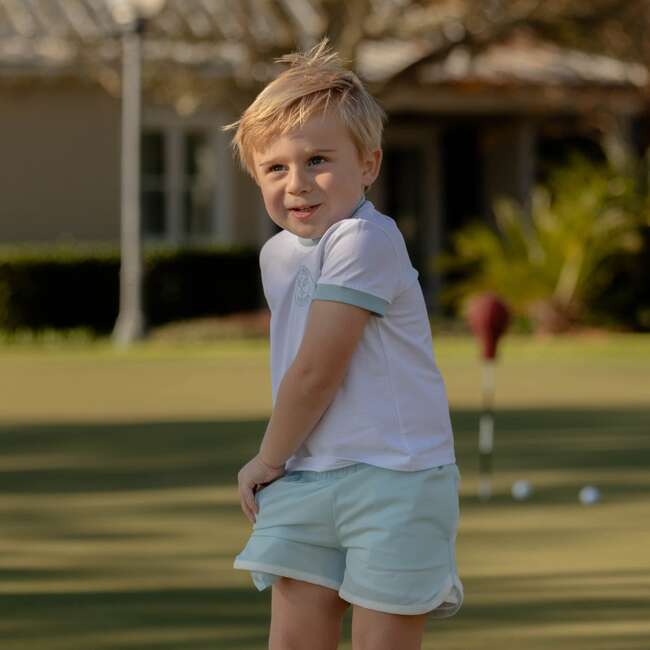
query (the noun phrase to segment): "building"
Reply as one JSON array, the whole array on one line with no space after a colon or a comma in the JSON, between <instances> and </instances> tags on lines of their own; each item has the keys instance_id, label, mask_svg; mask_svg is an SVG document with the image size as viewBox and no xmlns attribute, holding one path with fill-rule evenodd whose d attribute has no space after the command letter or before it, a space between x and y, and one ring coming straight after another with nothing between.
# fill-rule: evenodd
<instances>
[{"instance_id":1,"label":"building","mask_svg":"<svg viewBox=\"0 0 650 650\"><path fill-rule=\"evenodd\" d=\"M639 146L635 133L647 113L648 72L643 66L558 48L519 29L475 54L461 45L450 47L444 59L433 59L421 43L394 41L361 43L356 64L389 113L382 174L370 193L377 206L397 219L418 269L429 305L435 306L440 281L427 262L448 245L450 234L472 218L489 218L493 200L504 193L528 205L533 185L544 174L544 164L570 146L597 149L596 140L610 137L614 147ZM0 180L0 242L119 241L120 118L119 75L122 0L59 0L51 2L0 0L0 141L2 154ZM143 223L146 240L174 245L211 242L260 246L274 231L252 184L233 160L223 125L232 122L274 68L248 59L244 43L256 42L260 48L281 47L288 37L271 3L247 13L223 2L168 0L145 38L145 104L143 113L142 186ZM307 44L318 40L317 0L280 0Z\"/></svg>"}]
</instances>

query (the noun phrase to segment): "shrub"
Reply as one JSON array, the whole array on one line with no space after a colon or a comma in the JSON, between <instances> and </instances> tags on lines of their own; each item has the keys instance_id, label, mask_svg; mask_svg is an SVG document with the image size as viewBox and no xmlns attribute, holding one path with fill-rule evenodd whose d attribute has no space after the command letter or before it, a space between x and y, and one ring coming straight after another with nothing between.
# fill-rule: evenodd
<instances>
[{"instance_id":1,"label":"shrub","mask_svg":"<svg viewBox=\"0 0 650 650\"><path fill-rule=\"evenodd\" d=\"M626 175L575 155L570 163L550 174L548 186L535 188L530 218L513 200L503 199L495 204L496 229L484 223L474 223L459 231L454 238L454 251L442 260L442 268L463 272L465 276L447 291L444 298L457 306L474 293L493 290L508 302L516 317L530 317L538 330L563 331L575 324L597 320L599 299L611 289L623 262L627 262L630 255L643 255L643 223L647 216L648 199L640 189L635 175ZM639 296L628 296L629 301L636 302Z\"/></svg>"},{"instance_id":2,"label":"shrub","mask_svg":"<svg viewBox=\"0 0 650 650\"><path fill-rule=\"evenodd\" d=\"M23 329L37 330L85 327L99 333L108 333L113 327L118 314L119 296L119 251L103 247L82 247L27 248L22 246L0 250L0 329L12 331ZM144 305L148 325L156 325L178 319L251 310L259 307L261 294L257 253L254 249L209 248L173 250L147 249L144 256Z\"/></svg>"}]
</instances>

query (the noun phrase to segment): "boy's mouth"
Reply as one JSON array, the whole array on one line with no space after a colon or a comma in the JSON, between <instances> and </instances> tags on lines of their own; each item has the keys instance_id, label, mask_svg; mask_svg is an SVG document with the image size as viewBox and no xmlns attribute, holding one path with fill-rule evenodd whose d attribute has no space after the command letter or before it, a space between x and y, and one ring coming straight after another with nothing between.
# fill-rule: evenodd
<instances>
[{"instance_id":1,"label":"boy's mouth","mask_svg":"<svg viewBox=\"0 0 650 650\"><path fill-rule=\"evenodd\" d=\"M289 210L290 214L299 220L304 221L309 219L315 211L319 208L320 204L316 204L307 206L290 208Z\"/></svg>"}]
</instances>

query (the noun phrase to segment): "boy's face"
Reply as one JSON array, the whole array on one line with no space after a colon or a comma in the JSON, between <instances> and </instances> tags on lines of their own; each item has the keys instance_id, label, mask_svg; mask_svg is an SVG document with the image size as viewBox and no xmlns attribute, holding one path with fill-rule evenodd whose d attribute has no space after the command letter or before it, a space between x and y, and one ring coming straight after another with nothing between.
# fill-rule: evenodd
<instances>
[{"instance_id":1,"label":"boy's face","mask_svg":"<svg viewBox=\"0 0 650 650\"><path fill-rule=\"evenodd\" d=\"M256 179L261 190L266 208L271 218L279 226L303 238L320 238L332 224L350 216L363 196L365 187L370 185L378 174L381 161L381 149L360 155L347 129L334 114L328 113L312 117L300 129L275 137L264 151L254 151L253 158Z\"/></svg>"}]
</instances>

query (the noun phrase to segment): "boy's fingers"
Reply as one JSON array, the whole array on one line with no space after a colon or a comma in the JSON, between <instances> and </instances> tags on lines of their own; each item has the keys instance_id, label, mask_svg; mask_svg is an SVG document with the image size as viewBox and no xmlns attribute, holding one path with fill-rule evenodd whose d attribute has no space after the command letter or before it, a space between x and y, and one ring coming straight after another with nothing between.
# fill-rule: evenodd
<instances>
[{"instance_id":1,"label":"boy's fingers","mask_svg":"<svg viewBox=\"0 0 650 650\"><path fill-rule=\"evenodd\" d=\"M250 488L240 488L240 504L243 511L245 515L251 523L255 523L255 519L256 505L254 495Z\"/></svg>"},{"instance_id":2,"label":"boy's fingers","mask_svg":"<svg viewBox=\"0 0 650 650\"><path fill-rule=\"evenodd\" d=\"M246 502L242 502L242 510L247 518L251 524L254 523L252 516L247 503Z\"/></svg>"},{"instance_id":3,"label":"boy's fingers","mask_svg":"<svg viewBox=\"0 0 650 650\"><path fill-rule=\"evenodd\" d=\"M249 489L247 493L247 500L250 511L254 520L257 510L257 506L254 493L252 489Z\"/></svg>"}]
</instances>

